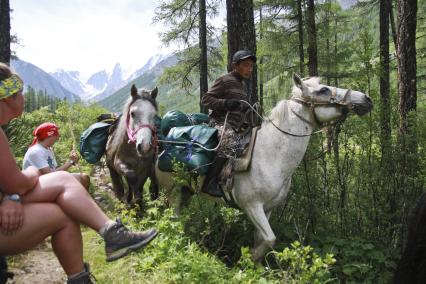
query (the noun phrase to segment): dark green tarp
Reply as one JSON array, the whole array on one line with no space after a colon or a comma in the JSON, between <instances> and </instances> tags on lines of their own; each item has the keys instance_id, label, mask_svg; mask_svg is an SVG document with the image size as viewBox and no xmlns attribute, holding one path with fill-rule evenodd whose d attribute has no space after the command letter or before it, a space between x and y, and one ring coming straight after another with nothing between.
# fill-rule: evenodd
<instances>
[{"instance_id":1,"label":"dark green tarp","mask_svg":"<svg viewBox=\"0 0 426 284\"><path fill-rule=\"evenodd\" d=\"M196 125L204 123L208 124L208 115L201 113L192 113L186 114L180 111L173 110L166 113L163 117L161 124L161 132L165 137L170 132L168 131L174 127L176 127Z\"/></svg>"},{"instance_id":2,"label":"dark green tarp","mask_svg":"<svg viewBox=\"0 0 426 284\"><path fill-rule=\"evenodd\" d=\"M98 162L104 153L109 133L109 128L112 124L102 122L98 122L93 124L81 134L80 139L80 153L83 158L88 162L92 164Z\"/></svg>"},{"instance_id":3,"label":"dark green tarp","mask_svg":"<svg viewBox=\"0 0 426 284\"><path fill-rule=\"evenodd\" d=\"M181 127L172 127L164 140L173 141L184 142L184 144L176 144L162 143L164 151L159 155L158 164L160 170L170 172L173 170L173 160L180 162L187 166L189 170L192 170L204 176L208 171L211 162L214 157L214 152L205 150L193 143L196 142L209 149L216 147L218 140L218 133L217 129L208 126L204 124L189 126Z\"/></svg>"}]
</instances>

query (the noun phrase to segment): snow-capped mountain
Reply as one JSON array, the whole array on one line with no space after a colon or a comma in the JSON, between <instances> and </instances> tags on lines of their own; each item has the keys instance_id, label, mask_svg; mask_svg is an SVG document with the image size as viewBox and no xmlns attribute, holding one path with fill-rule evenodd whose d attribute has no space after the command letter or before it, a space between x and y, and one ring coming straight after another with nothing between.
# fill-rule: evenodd
<instances>
[{"instance_id":1,"label":"snow-capped mountain","mask_svg":"<svg viewBox=\"0 0 426 284\"><path fill-rule=\"evenodd\" d=\"M78 96L67 88L63 87L62 83L58 82L55 78L40 68L30 63L26 62L22 60L17 59L11 61L11 66L14 71L20 75L23 80L25 84L26 89L30 85L34 90L42 91L46 91L47 94L53 97L63 99L65 98L70 101L76 101L80 100Z\"/></svg>"},{"instance_id":2,"label":"snow-capped mountain","mask_svg":"<svg viewBox=\"0 0 426 284\"><path fill-rule=\"evenodd\" d=\"M110 74L108 74L104 71L107 76L107 78L101 77L103 78L98 78L98 83L104 83L104 87L103 87L101 92L99 92L95 97L94 95L93 100L97 101L109 96L110 95L123 86L124 86L127 81L127 78L125 77L125 73L120 64L118 62L114 67ZM104 82L102 82L102 79L108 79Z\"/></svg>"},{"instance_id":3,"label":"snow-capped mountain","mask_svg":"<svg viewBox=\"0 0 426 284\"><path fill-rule=\"evenodd\" d=\"M86 83L86 84L90 85L99 90L104 90L108 83L109 77L106 71L104 70L97 72L90 76Z\"/></svg>"},{"instance_id":4,"label":"snow-capped mountain","mask_svg":"<svg viewBox=\"0 0 426 284\"><path fill-rule=\"evenodd\" d=\"M134 71L127 70L117 63L110 72L105 70L99 71L90 76L87 82L83 80L79 72L75 71L65 71L60 69L50 74L61 83L63 87L77 94L84 101L99 101L109 96L124 86L129 82L155 67L160 62L171 55L166 55L158 54L151 57L141 68Z\"/></svg>"},{"instance_id":5,"label":"snow-capped mountain","mask_svg":"<svg viewBox=\"0 0 426 284\"><path fill-rule=\"evenodd\" d=\"M149 58L149 59L142 68L139 69L134 72L128 79L128 81L132 80L142 75L146 72L150 70L154 67L159 63L169 57L170 57L170 54L157 54Z\"/></svg>"},{"instance_id":6,"label":"snow-capped mountain","mask_svg":"<svg viewBox=\"0 0 426 284\"><path fill-rule=\"evenodd\" d=\"M80 73L77 71L66 71L62 69L57 69L54 73L48 73L56 79L56 80L60 82L62 86L75 94L80 95L85 93L85 86L81 81L80 77Z\"/></svg>"}]
</instances>

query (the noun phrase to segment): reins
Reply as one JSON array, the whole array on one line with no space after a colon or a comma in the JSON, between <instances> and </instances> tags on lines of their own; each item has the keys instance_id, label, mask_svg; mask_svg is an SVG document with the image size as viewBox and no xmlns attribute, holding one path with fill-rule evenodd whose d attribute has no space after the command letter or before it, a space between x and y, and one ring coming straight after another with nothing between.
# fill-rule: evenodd
<instances>
[{"instance_id":1,"label":"reins","mask_svg":"<svg viewBox=\"0 0 426 284\"><path fill-rule=\"evenodd\" d=\"M272 119L266 119L261 115L258 112L250 103L244 100L240 100L240 102L245 104L263 121L267 121L271 123L277 130L284 134L295 137L307 137L323 132L327 125L321 124L318 120L313 111L313 116L317 123L321 128L320 130L313 132L309 134L295 134L282 129L275 124ZM220 146L222 142L224 133L226 131L223 131L219 140L218 145L214 148L207 148L200 144L194 141L186 142L173 141L165 140L157 140L158 142L163 143L169 144L188 145L188 144L195 145L206 151L216 151ZM311 106L312 112L316 105L331 105L335 104L342 105L341 103L332 101L333 102L313 102L312 100L308 102L302 99L296 98L292 98L293 101L307 105ZM224 123L224 127L226 128L228 116L229 112L227 112ZM295 113L297 117L306 122L311 123L305 119L306 118L301 117ZM335 92L334 90L331 100L334 100L335 96ZM349 88L344 98L351 92ZM333 125L339 122L339 121L333 123Z\"/></svg>"},{"instance_id":2,"label":"reins","mask_svg":"<svg viewBox=\"0 0 426 284\"><path fill-rule=\"evenodd\" d=\"M163 143L169 144L173 144L188 145L188 144L195 145L206 151L212 152L217 150L220 146L222 142L225 131L223 131L219 140L219 141L218 145L214 148L207 148L202 145L201 144L194 141L187 142L183 142L166 140L158 140L158 142ZM228 111L225 117L224 126L226 128L227 121L229 112Z\"/></svg>"}]
</instances>

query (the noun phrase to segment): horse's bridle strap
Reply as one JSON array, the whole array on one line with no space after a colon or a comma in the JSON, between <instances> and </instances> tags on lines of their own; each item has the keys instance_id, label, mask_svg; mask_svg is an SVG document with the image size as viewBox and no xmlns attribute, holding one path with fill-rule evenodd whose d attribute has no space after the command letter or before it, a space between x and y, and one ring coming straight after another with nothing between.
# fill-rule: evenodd
<instances>
[{"instance_id":1,"label":"horse's bridle strap","mask_svg":"<svg viewBox=\"0 0 426 284\"><path fill-rule=\"evenodd\" d=\"M157 134L156 128L154 125L148 124L142 124L137 127L135 131L135 129L131 129L129 124L130 122L130 112L128 112L126 119L126 129L128 138L130 143L136 143L136 138L135 138L139 130L143 129L144 128L149 128L152 132L153 133L152 138L153 145L156 146L157 140Z\"/></svg>"}]
</instances>

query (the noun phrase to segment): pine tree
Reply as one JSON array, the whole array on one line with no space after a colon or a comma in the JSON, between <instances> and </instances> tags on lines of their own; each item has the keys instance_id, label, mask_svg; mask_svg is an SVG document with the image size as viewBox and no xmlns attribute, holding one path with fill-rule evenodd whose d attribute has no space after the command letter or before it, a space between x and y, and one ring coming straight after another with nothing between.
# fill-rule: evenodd
<instances>
[{"instance_id":1,"label":"pine tree","mask_svg":"<svg viewBox=\"0 0 426 284\"><path fill-rule=\"evenodd\" d=\"M232 57L235 52L239 50L249 50L255 54L256 54L256 39L253 9L253 0L238 0L240 1L226 0L227 16L227 31L228 53L228 70L231 70ZM252 104L258 101L257 88L257 69L255 64L251 79L246 86L247 87L248 101Z\"/></svg>"}]
</instances>

